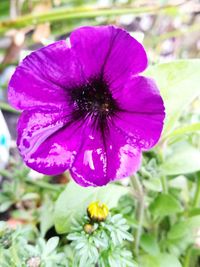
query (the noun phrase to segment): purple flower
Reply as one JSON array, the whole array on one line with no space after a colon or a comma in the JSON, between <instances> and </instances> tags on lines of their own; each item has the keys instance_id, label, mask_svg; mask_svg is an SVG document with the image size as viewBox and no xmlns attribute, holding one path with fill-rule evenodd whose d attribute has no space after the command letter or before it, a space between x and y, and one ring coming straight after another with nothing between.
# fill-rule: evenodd
<instances>
[{"instance_id":1,"label":"purple flower","mask_svg":"<svg viewBox=\"0 0 200 267\"><path fill-rule=\"evenodd\" d=\"M151 79L137 75L147 67L147 58L144 48L125 31L113 26L102 26L98 27L83 27L72 32L69 42L62 40L38 50L29 55L17 68L9 84L8 98L12 106L23 111L18 123L18 135L17 144L21 155L28 166L37 171L49 175L59 174L69 169L74 180L82 186L102 186L112 180L126 177L137 171L140 165L142 151L152 148L158 141L163 127L164 113L164 105L156 85Z\"/></svg>"}]
</instances>

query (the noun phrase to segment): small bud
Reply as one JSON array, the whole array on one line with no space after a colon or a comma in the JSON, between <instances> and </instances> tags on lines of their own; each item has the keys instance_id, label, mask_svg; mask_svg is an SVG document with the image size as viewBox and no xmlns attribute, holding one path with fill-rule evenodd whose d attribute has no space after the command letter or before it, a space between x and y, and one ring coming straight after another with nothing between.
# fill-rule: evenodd
<instances>
[{"instance_id":1,"label":"small bud","mask_svg":"<svg viewBox=\"0 0 200 267\"><path fill-rule=\"evenodd\" d=\"M95 230L93 225L91 224L85 224L84 227L84 231L89 234L92 234L94 231Z\"/></svg>"},{"instance_id":2,"label":"small bud","mask_svg":"<svg viewBox=\"0 0 200 267\"><path fill-rule=\"evenodd\" d=\"M98 201L94 202L93 202L88 206L87 210L89 218L93 221L98 221L96 222L104 221L107 217L109 212L108 208L105 204L101 203Z\"/></svg>"},{"instance_id":3,"label":"small bud","mask_svg":"<svg viewBox=\"0 0 200 267\"><path fill-rule=\"evenodd\" d=\"M42 260L38 257L31 257L27 262L27 267L40 267L41 261Z\"/></svg>"}]
</instances>

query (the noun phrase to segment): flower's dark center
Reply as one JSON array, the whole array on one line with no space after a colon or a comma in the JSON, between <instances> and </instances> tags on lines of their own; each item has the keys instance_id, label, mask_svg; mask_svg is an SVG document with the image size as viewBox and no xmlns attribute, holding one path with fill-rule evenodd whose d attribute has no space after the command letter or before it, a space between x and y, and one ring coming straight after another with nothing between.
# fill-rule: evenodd
<instances>
[{"instance_id":1,"label":"flower's dark center","mask_svg":"<svg viewBox=\"0 0 200 267\"><path fill-rule=\"evenodd\" d=\"M71 95L72 97L73 104L80 117L84 116L88 114L99 118L100 119L105 120L108 116L112 115L116 111L117 107L116 101L113 98L109 90L108 86L106 82L101 80L102 79L93 79L91 82L73 90Z\"/></svg>"}]
</instances>

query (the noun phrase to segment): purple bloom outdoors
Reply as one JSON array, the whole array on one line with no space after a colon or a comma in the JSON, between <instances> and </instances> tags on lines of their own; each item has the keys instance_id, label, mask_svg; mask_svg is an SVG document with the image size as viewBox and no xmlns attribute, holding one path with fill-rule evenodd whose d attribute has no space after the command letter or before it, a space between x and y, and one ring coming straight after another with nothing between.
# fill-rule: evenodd
<instances>
[{"instance_id":1,"label":"purple bloom outdoors","mask_svg":"<svg viewBox=\"0 0 200 267\"><path fill-rule=\"evenodd\" d=\"M17 68L9 84L8 98L11 105L16 108L23 111L18 123L18 135L17 144L21 155L28 166L37 171L49 175L59 174L69 169L74 180L82 186L102 186L113 180L129 176L137 171L140 167L142 151L150 149L158 142L163 126L163 121L165 116L163 102L158 89L153 80L139 75L147 66L147 57L143 46L122 29L112 26L100 26L96 27L82 27L72 32L69 41L62 40L40 49L28 55Z\"/></svg>"}]
</instances>

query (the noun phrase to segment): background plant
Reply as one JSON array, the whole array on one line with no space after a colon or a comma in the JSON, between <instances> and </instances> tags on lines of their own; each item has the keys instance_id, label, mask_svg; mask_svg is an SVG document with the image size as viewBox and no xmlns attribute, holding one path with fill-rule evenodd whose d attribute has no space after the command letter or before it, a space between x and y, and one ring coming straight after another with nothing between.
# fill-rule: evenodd
<instances>
[{"instance_id":1,"label":"background plant","mask_svg":"<svg viewBox=\"0 0 200 267\"><path fill-rule=\"evenodd\" d=\"M172 2L168 1L108 1L112 8L104 4L100 9L100 1L86 1L0 1L0 59L1 63L0 84L0 105L10 129L13 141L16 139L15 126L18 115L6 103L6 89L12 70L21 58L32 50L58 39L66 38L75 27L82 25L116 24L130 31L132 35L142 41L148 52L150 66L144 75L154 77L165 101L166 115L165 127L159 144L151 151L143 154L143 164L138 174L125 181L109 185L103 188L81 188L71 182L68 174L58 177L44 177L33 173L22 165L13 144L10 153L10 159L7 166L1 168L0 217L3 222L0 227L0 266L6 267L43 266L87 266L102 266L181 267L198 267L200 259L200 143L199 133L200 129L199 88L200 67L199 56L199 1ZM111 212L106 221L91 224L92 233L86 233L84 226L91 223L86 211L89 204L98 200L106 204Z\"/></svg>"}]
</instances>

